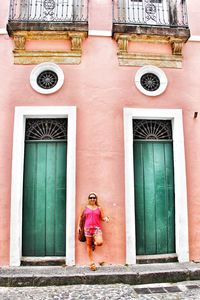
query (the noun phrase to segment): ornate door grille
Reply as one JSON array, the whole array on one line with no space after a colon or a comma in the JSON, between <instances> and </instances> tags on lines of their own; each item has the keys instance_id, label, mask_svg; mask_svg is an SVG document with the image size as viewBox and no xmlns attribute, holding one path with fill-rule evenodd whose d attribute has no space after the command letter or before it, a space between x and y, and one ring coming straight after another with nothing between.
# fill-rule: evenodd
<instances>
[{"instance_id":1,"label":"ornate door grille","mask_svg":"<svg viewBox=\"0 0 200 300\"><path fill-rule=\"evenodd\" d=\"M25 140L28 141L46 141L44 140L51 141L66 141L67 139L67 119L27 119L26 122L26 127Z\"/></svg>"},{"instance_id":2,"label":"ornate door grille","mask_svg":"<svg viewBox=\"0 0 200 300\"><path fill-rule=\"evenodd\" d=\"M136 119L134 120L133 121L133 136L134 140L146 140L144 141L152 140L150 141L155 140L157 141L162 140L172 140L172 134L171 121L169 120L140 120Z\"/></svg>"}]
</instances>

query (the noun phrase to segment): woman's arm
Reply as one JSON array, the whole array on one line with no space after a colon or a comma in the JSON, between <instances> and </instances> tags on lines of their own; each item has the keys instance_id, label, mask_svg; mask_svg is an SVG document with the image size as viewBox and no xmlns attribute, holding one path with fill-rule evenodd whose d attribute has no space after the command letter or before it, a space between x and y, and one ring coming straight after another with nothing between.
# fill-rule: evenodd
<instances>
[{"instance_id":1,"label":"woman's arm","mask_svg":"<svg viewBox=\"0 0 200 300\"><path fill-rule=\"evenodd\" d=\"M81 218L83 214L85 208L82 207L80 210L80 211L77 224L77 234L79 232L80 228L80 224Z\"/></svg>"},{"instance_id":2,"label":"woman's arm","mask_svg":"<svg viewBox=\"0 0 200 300\"><path fill-rule=\"evenodd\" d=\"M107 222L109 222L110 218L109 220L109 217L104 215L104 212L102 208L100 206L100 212L101 212L100 216L102 221Z\"/></svg>"}]
</instances>

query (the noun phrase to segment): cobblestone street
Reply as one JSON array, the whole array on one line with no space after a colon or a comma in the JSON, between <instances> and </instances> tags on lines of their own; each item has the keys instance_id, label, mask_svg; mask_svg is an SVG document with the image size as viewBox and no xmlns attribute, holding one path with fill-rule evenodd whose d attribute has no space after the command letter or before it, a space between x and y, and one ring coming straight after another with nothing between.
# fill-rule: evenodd
<instances>
[{"instance_id":1,"label":"cobblestone street","mask_svg":"<svg viewBox=\"0 0 200 300\"><path fill-rule=\"evenodd\" d=\"M139 286L133 286L124 284L102 285L83 285L61 286L39 287L20 287L16 288L0 287L0 300L27 300L31 299L38 300L59 300L63 299L76 300L80 299L83 300L124 300L137 299L141 300L146 299L159 300L164 299L175 300L184 299L186 300L191 299L195 300L200 299L200 281L195 281L191 282L184 282L173 284L155 284Z\"/></svg>"}]
</instances>

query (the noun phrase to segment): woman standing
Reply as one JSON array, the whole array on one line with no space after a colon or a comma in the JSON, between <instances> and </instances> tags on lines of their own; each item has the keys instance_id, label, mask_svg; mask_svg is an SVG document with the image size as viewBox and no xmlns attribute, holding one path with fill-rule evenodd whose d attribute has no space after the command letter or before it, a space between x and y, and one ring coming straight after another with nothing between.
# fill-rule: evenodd
<instances>
[{"instance_id":1,"label":"woman standing","mask_svg":"<svg viewBox=\"0 0 200 300\"><path fill-rule=\"evenodd\" d=\"M83 214L85 219L84 230L86 238L87 248L87 252L89 257L90 263L90 269L94 271L96 270L96 266L93 257L93 251L95 250L95 246L100 246L103 244L103 240L101 226L101 220L107 222L109 222L109 217L105 216L104 215L102 207L99 206L97 194L95 192L91 192L88 196L88 202L85 208L81 211L80 216L78 222L78 233L80 229L80 221Z\"/></svg>"}]
</instances>

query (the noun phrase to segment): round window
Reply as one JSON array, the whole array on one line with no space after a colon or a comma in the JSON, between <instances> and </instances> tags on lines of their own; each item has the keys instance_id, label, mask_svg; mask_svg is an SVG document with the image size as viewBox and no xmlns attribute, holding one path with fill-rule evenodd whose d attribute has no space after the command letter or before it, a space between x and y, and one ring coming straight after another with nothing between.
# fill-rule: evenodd
<instances>
[{"instance_id":1,"label":"round window","mask_svg":"<svg viewBox=\"0 0 200 300\"><path fill-rule=\"evenodd\" d=\"M162 94L165 90L167 86L167 78L164 72L160 69L154 66L145 66L143 67L137 71L135 78L135 83L137 88L144 94L150 96L156 96Z\"/></svg>"},{"instance_id":2,"label":"round window","mask_svg":"<svg viewBox=\"0 0 200 300\"><path fill-rule=\"evenodd\" d=\"M41 72L37 78L37 84L42 88L46 89L50 89L54 87L57 83L58 82L58 78L57 74L54 71L48 70Z\"/></svg>"},{"instance_id":3,"label":"round window","mask_svg":"<svg viewBox=\"0 0 200 300\"><path fill-rule=\"evenodd\" d=\"M158 76L152 73L146 73L141 77L140 82L143 88L148 91L156 91L160 86L160 80Z\"/></svg>"},{"instance_id":4,"label":"round window","mask_svg":"<svg viewBox=\"0 0 200 300\"><path fill-rule=\"evenodd\" d=\"M50 94L55 92L60 89L63 84L64 80L64 74L61 68L57 65L53 63L42 63L38 65L32 70L30 77L30 83L33 89L40 93L45 94Z\"/></svg>"}]
</instances>

